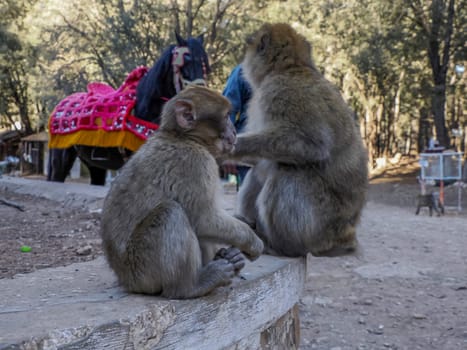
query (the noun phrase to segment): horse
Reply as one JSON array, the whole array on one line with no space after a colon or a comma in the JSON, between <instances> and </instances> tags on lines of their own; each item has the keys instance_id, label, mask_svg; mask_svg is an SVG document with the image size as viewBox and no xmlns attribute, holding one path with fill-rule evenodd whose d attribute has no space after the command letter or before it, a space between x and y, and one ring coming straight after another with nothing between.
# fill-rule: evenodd
<instances>
[{"instance_id":1,"label":"horse","mask_svg":"<svg viewBox=\"0 0 467 350\"><path fill-rule=\"evenodd\" d=\"M208 57L203 45L203 36L183 38L176 32L177 43L167 47L151 69L141 66L132 71L121 86L116 90L106 84L97 82L88 84L86 92L77 92L65 98L56 105L49 119L49 142L48 181L64 182L70 171L77 156L88 167L92 185L105 185L107 170L119 170L128 159L158 127L160 115L165 102L174 96L182 89L190 84L206 85L207 76L210 72Z\"/></svg>"}]
</instances>

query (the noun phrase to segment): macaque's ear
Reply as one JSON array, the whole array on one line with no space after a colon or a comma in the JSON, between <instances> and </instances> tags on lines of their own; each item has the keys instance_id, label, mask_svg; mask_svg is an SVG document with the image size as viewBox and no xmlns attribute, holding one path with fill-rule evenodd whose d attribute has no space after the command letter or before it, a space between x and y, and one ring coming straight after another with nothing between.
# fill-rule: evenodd
<instances>
[{"instance_id":1,"label":"macaque's ear","mask_svg":"<svg viewBox=\"0 0 467 350\"><path fill-rule=\"evenodd\" d=\"M175 114L177 123L181 128L186 130L191 129L194 127L196 117L195 116L195 112L193 102L188 100L179 100L175 102Z\"/></svg>"}]
</instances>

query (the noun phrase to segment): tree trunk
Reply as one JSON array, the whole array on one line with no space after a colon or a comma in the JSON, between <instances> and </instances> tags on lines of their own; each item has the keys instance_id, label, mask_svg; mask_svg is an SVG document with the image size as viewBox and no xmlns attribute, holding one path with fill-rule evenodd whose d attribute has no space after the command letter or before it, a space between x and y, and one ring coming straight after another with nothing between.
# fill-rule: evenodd
<instances>
[{"instance_id":1,"label":"tree trunk","mask_svg":"<svg viewBox=\"0 0 467 350\"><path fill-rule=\"evenodd\" d=\"M443 28L444 0L433 0L431 8L431 30L429 38L428 53L432 69L434 84L434 88L432 92L432 111L434 119L437 136L440 145L446 147L450 147L450 139L447 131L445 117L446 89L446 82L452 36L453 32L453 25L455 13L454 8L454 0L449 0L446 16L446 21L445 28ZM443 43L443 51L440 50L441 42Z\"/></svg>"},{"instance_id":2,"label":"tree trunk","mask_svg":"<svg viewBox=\"0 0 467 350\"><path fill-rule=\"evenodd\" d=\"M409 155L410 156L412 145L413 126L412 122L409 123L409 128L406 135L404 145L404 150L403 154L405 155Z\"/></svg>"},{"instance_id":3,"label":"tree trunk","mask_svg":"<svg viewBox=\"0 0 467 350\"><path fill-rule=\"evenodd\" d=\"M375 153L376 137L377 133L376 128L376 122L373 111L372 111L371 107L367 106L366 108L365 117L366 124L365 129L365 139L368 151L368 159L370 167L374 167L375 161Z\"/></svg>"},{"instance_id":4,"label":"tree trunk","mask_svg":"<svg viewBox=\"0 0 467 350\"><path fill-rule=\"evenodd\" d=\"M419 120L418 131L418 138L417 143L418 153L419 153L423 152L427 145L428 144L430 124L427 118L428 111L424 108L423 108L419 111L419 115L418 122Z\"/></svg>"},{"instance_id":5,"label":"tree trunk","mask_svg":"<svg viewBox=\"0 0 467 350\"><path fill-rule=\"evenodd\" d=\"M383 129L382 124L384 108L384 101L381 101L379 105L377 106L376 115L376 158L382 157L381 156L383 152L383 145L382 138L385 137L381 134Z\"/></svg>"},{"instance_id":6,"label":"tree trunk","mask_svg":"<svg viewBox=\"0 0 467 350\"><path fill-rule=\"evenodd\" d=\"M398 138L400 134L400 116L401 96L403 81L405 76L405 72L406 71L402 70L399 77L397 88L394 99L393 116L393 137L392 135L394 141L392 146L391 151L393 155L399 151L398 144ZM410 131L408 134L410 135Z\"/></svg>"},{"instance_id":7,"label":"tree trunk","mask_svg":"<svg viewBox=\"0 0 467 350\"><path fill-rule=\"evenodd\" d=\"M450 138L446 127L445 114L446 92L446 86L443 84L437 85L433 88L431 103L432 110L436 132L436 136L438 141L441 146L448 148L450 145Z\"/></svg>"},{"instance_id":8,"label":"tree trunk","mask_svg":"<svg viewBox=\"0 0 467 350\"><path fill-rule=\"evenodd\" d=\"M416 22L421 28L427 38L427 44L428 56L432 71L433 80L434 84L431 101L432 105L431 110L433 115L437 137L440 145L446 147L450 147L450 138L446 127L445 114L446 92L446 80L449 63L455 11L454 6L455 0L449 0L446 7L445 0L431 0L430 13L430 18L426 17L420 2L415 5L412 1L411 6L414 11Z\"/></svg>"}]
</instances>

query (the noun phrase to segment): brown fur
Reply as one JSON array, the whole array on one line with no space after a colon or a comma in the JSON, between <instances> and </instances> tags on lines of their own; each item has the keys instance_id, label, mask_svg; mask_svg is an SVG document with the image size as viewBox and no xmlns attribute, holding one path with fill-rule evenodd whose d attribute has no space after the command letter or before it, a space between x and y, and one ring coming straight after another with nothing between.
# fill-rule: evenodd
<instances>
[{"instance_id":1,"label":"brown fur","mask_svg":"<svg viewBox=\"0 0 467 350\"><path fill-rule=\"evenodd\" d=\"M263 244L250 227L221 209L220 198L220 186L216 157L232 150L235 140L235 130L228 117L230 104L221 94L203 87L190 87L181 92L167 103L163 110L160 129L132 157L113 182L104 204L101 225L101 232L105 254L110 265L117 275L120 282L129 292L156 294L174 298L191 298L207 294L215 288L230 283L232 276L245 264L239 249L229 248L219 253L216 258L204 265L200 245L215 243L237 247L251 258L256 258L263 251Z\"/></svg>"},{"instance_id":2,"label":"brown fur","mask_svg":"<svg viewBox=\"0 0 467 350\"><path fill-rule=\"evenodd\" d=\"M254 226L265 242L269 252L289 256L303 256L310 252L317 255L326 254L343 254L357 247L356 228L364 204L367 187L367 155L352 113L336 88L319 73L311 59L311 45L288 24L265 24L247 40L247 48L243 66L246 78L253 86L253 95L249 105L247 132L239 136L233 158L254 164L240 189L238 215Z\"/></svg>"}]
</instances>

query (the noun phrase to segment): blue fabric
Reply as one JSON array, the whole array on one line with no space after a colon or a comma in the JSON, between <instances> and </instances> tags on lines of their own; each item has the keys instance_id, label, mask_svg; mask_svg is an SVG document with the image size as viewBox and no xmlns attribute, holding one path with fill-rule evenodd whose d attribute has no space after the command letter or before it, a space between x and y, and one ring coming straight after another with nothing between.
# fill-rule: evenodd
<instances>
[{"instance_id":1,"label":"blue fabric","mask_svg":"<svg viewBox=\"0 0 467 350\"><path fill-rule=\"evenodd\" d=\"M223 93L224 96L230 100L232 107L230 118L238 134L244 130L247 120L247 115L246 113L248 104L252 93L250 84L244 79L241 65L237 65L232 71L226 83ZM243 166L237 166L237 174L238 186L242 183L245 176L249 169L249 167Z\"/></svg>"},{"instance_id":2,"label":"blue fabric","mask_svg":"<svg viewBox=\"0 0 467 350\"><path fill-rule=\"evenodd\" d=\"M237 184L241 185L242 184L245 177L250 168L251 167L245 166L237 166L237 178L239 183Z\"/></svg>"},{"instance_id":3,"label":"blue fabric","mask_svg":"<svg viewBox=\"0 0 467 350\"><path fill-rule=\"evenodd\" d=\"M242 74L242 69L241 65L237 65L230 74L223 92L223 95L229 99L232 105L232 108L230 118L236 129L237 133L241 133L243 131L246 124L247 117L246 113L248 102L251 97L251 88L248 82L244 78Z\"/></svg>"}]
</instances>

